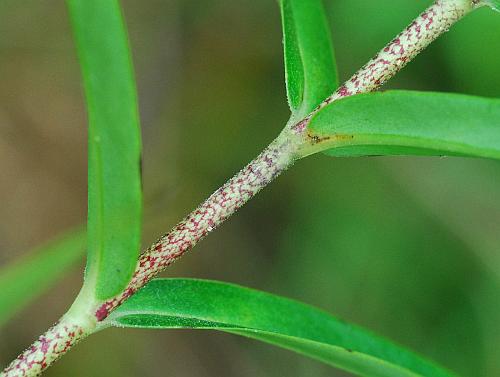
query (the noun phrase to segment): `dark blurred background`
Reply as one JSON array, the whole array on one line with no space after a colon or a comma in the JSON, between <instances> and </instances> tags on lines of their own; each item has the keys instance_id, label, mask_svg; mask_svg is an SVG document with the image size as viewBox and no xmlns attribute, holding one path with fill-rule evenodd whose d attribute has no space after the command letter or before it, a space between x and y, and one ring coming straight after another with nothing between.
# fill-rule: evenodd
<instances>
[{"instance_id":1,"label":"dark blurred background","mask_svg":"<svg viewBox=\"0 0 500 377\"><path fill-rule=\"evenodd\" d=\"M166 276L189 276L234 282L305 301L387 337L441 363L464 376L500 376L500 303L498 294L500 286L500 162L459 158L374 158L334 159L319 154L299 162L230 220L166 272ZM143 132L145 211L143 244L147 246L257 154L283 128L288 116L284 89L280 17L275 0L127 0L122 2L129 31L138 85ZM64 1L3 0L0 4L0 266L14 260L42 242L86 221L86 121L80 76ZM47 376L326 376L348 375L301 356L236 336L205 331L107 330L89 338L47 372ZM500 96L500 15L484 8L467 17L437 41L386 86L394 88L456 92L487 96ZM409 0L326 0L341 80L345 80L431 2ZM4 365L63 313L81 286L83 262L67 273L64 280L29 306L0 331L0 365Z\"/></svg>"}]
</instances>

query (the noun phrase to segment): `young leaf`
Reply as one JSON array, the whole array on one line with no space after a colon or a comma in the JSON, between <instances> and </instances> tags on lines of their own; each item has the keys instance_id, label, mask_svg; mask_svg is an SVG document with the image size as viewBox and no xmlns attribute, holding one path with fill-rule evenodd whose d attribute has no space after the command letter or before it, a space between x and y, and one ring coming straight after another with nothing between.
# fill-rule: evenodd
<instances>
[{"instance_id":1,"label":"young leaf","mask_svg":"<svg viewBox=\"0 0 500 377\"><path fill-rule=\"evenodd\" d=\"M357 374L375 376L452 376L449 372L398 346L347 323L338 320L327 313L305 304L259 291L221 282L190 279L155 279L112 313L104 325L109 326L147 328L184 328L213 329L233 333L262 341L286 348Z\"/></svg>"},{"instance_id":2,"label":"young leaf","mask_svg":"<svg viewBox=\"0 0 500 377\"><path fill-rule=\"evenodd\" d=\"M322 0L280 0L280 6L284 39L285 76L288 100L291 110L299 116L304 116L310 112L335 90L338 85L337 70L328 26Z\"/></svg>"},{"instance_id":3,"label":"young leaf","mask_svg":"<svg viewBox=\"0 0 500 377\"><path fill-rule=\"evenodd\" d=\"M449 155L482 157L500 159L500 100L458 94L404 91L389 91L380 93L361 94L336 101L322 109L312 118L308 127L308 135L312 144L302 150L304 156L315 152L327 150L327 154L334 156L389 155Z\"/></svg>"},{"instance_id":4,"label":"young leaf","mask_svg":"<svg viewBox=\"0 0 500 377\"><path fill-rule=\"evenodd\" d=\"M88 257L86 279L86 285L95 285L95 294L98 299L106 299L120 292L129 281L135 268L140 248L141 216L142 210L140 172L140 132L137 105L136 91L126 32L117 0L68 0L68 4L82 71L86 97L89 122L88 201Z\"/></svg>"},{"instance_id":5,"label":"young leaf","mask_svg":"<svg viewBox=\"0 0 500 377\"><path fill-rule=\"evenodd\" d=\"M8 265L4 266L0 269L0 326L3 325L19 311L44 292L67 272L70 267L81 259L86 243L86 233L82 230L74 230L30 252L26 255Z\"/></svg>"}]
</instances>

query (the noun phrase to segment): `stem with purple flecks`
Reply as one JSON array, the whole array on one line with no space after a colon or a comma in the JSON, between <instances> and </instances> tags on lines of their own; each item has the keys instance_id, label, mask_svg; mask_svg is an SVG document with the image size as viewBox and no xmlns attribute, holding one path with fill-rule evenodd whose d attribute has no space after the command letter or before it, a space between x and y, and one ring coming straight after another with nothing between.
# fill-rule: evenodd
<instances>
[{"instance_id":1,"label":"stem with purple flecks","mask_svg":"<svg viewBox=\"0 0 500 377\"><path fill-rule=\"evenodd\" d=\"M304 156L308 146L315 142L307 136L307 125L312 115L328 104L340 98L375 90L392 77L421 51L456 22L476 7L482 5L479 0L438 0L417 17L413 22L335 92L321 103L311 114L295 124L289 124L277 138L257 157L219 189L168 233L162 237L141 255L131 281L122 293L111 299L97 304L88 301L82 293L67 314L6 368L0 375L0 377L37 376L79 341L93 332L103 327L103 322L109 313L148 282L157 274L177 259L234 213L276 177L293 164L295 160Z\"/></svg>"}]
</instances>

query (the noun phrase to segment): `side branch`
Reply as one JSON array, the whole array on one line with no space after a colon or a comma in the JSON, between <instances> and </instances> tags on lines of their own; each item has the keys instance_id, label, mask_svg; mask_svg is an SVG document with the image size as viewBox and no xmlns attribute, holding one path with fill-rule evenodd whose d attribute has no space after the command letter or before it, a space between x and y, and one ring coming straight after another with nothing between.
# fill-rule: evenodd
<instances>
[{"instance_id":1,"label":"side branch","mask_svg":"<svg viewBox=\"0 0 500 377\"><path fill-rule=\"evenodd\" d=\"M472 10L483 5L479 0L437 0L423 12L404 30L390 42L330 96L323 101L314 111L293 127L294 133L301 133L305 131L312 116L324 107L336 100L357 94L370 92L376 90L397 73L431 43Z\"/></svg>"}]
</instances>

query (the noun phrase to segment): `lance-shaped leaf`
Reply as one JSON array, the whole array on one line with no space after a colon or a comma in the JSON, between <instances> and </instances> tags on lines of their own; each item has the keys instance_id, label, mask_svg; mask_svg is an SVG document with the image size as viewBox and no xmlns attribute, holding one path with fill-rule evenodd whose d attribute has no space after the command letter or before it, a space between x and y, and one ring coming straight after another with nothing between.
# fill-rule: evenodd
<instances>
[{"instance_id":1,"label":"lance-shaped leaf","mask_svg":"<svg viewBox=\"0 0 500 377\"><path fill-rule=\"evenodd\" d=\"M89 125L88 192L88 260L86 274L86 285L95 285L95 294L98 299L106 299L118 293L126 286L135 268L140 248L141 216L142 212L140 170L140 134L135 83L125 27L118 0L68 0L68 4L82 72L86 98Z\"/></svg>"},{"instance_id":2,"label":"lance-shaped leaf","mask_svg":"<svg viewBox=\"0 0 500 377\"><path fill-rule=\"evenodd\" d=\"M403 91L389 91L384 93L362 94L335 101L318 112L311 120L308 127L308 142L301 153L305 155L326 150L328 155L337 156L387 155L449 155L482 157L500 159L500 100L458 94Z\"/></svg>"},{"instance_id":3,"label":"lance-shaped leaf","mask_svg":"<svg viewBox=\"0 0 500 377\"><path fill-rule=\"evenodd\" d=\"M337 88L338 84L337 71L329 29L322 0L279 0L280 4L284 42L285 80L289 105L293 113L297 113L298 117L308 114Z\"/></svg>"},{"instance_id":4,"label":"lance-shaped leaf","mask_svg":"<svg viewBox=\"0 0 500 377\"><path fill-rule=\"evenodd\" d=\"M111 314L104 325L110 326L160 329L179 328L213 329L232 333L255 339L298 352L326 363L360 375L371 376L451 376L451 373L402 348L352 325L339 320L325 312L302 303L244 287L220 282L190 279L155 279Z\"/></svg>"}]
</instances>

